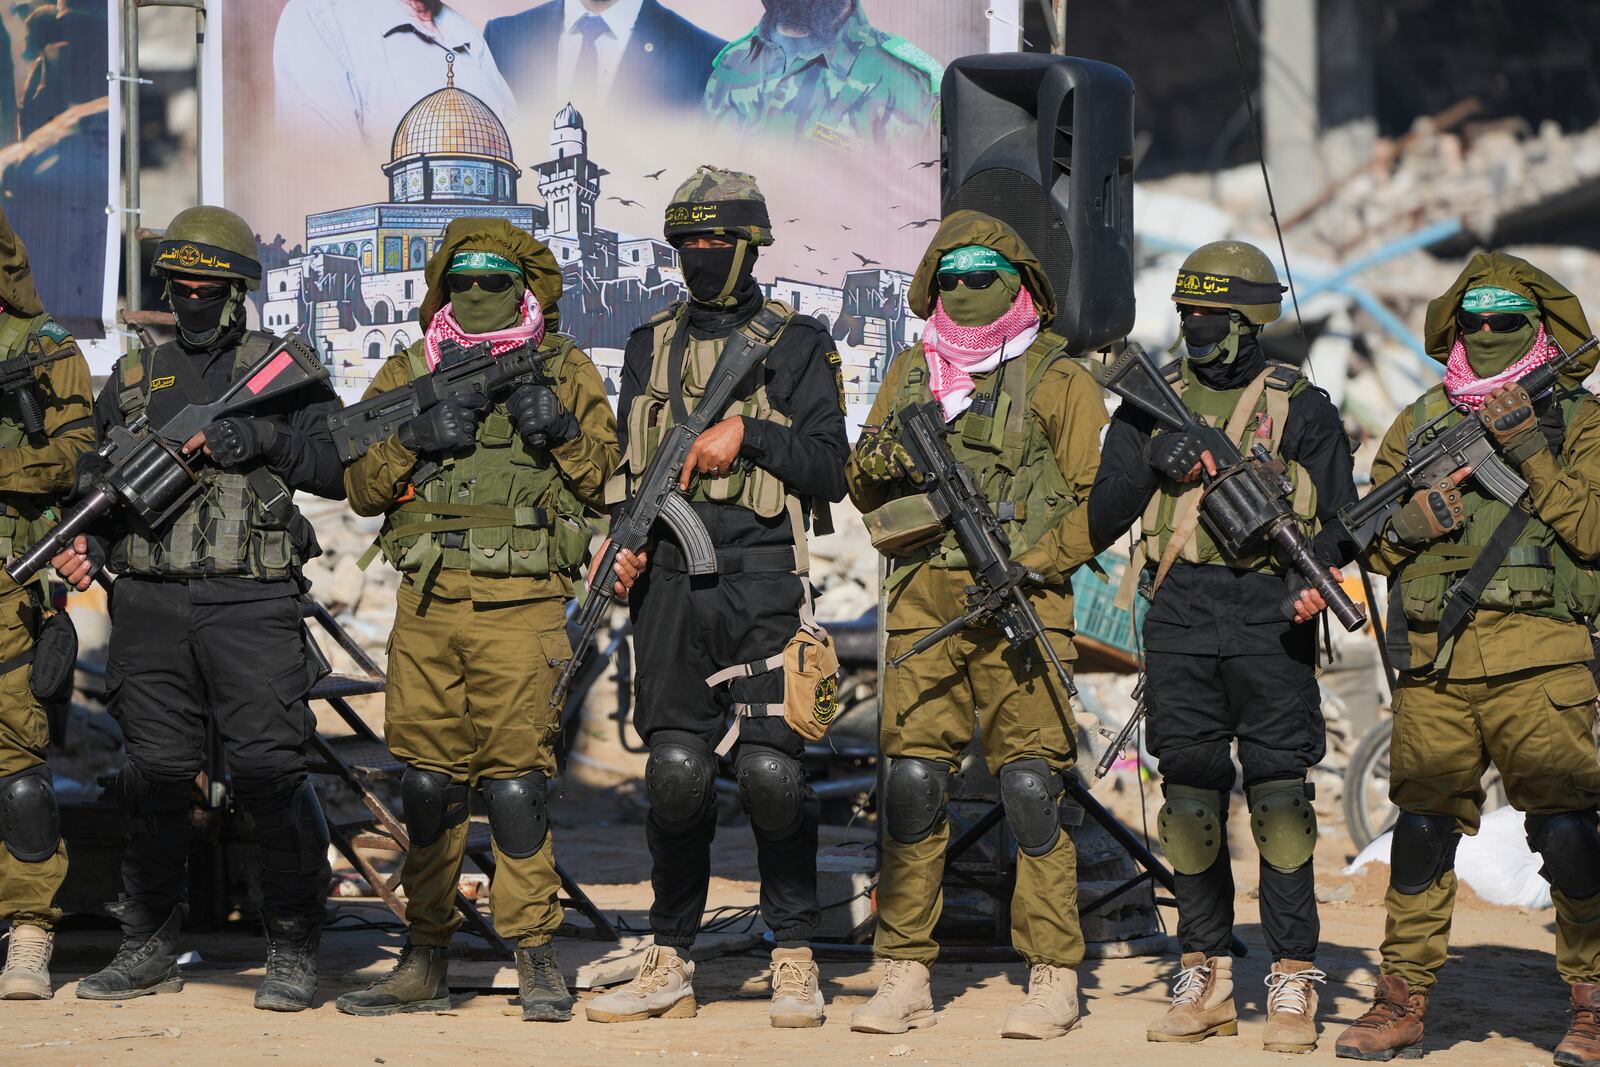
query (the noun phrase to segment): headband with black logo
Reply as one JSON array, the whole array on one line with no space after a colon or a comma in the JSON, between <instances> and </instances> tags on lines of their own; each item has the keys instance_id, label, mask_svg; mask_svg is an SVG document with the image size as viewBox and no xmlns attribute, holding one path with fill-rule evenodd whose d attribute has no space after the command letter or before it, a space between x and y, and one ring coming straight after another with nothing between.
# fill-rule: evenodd
<instances>
[{"instance_id":1,"label":"headband with black logo","mask_svg":"<svg viewBox=\"0 0 1600 1067\"><path fill-rule=\"evenodd\" d=\"M1197 299L1228 302L1246 305L1280 303L1286 287L1275 282L1271 283L1256 282L1234 276L1179 270L1172 299L1180 303Z\"/></svg>"},{"instance_id":2,"label":"headband with black logo","mask_svg":"<svg viewBox=\"0 0 1600 1067\"><path fill-rule=\"evenodd\" d=\"M183 272L227 272L252 280L259 280L262 272L258 261L217 246L198 242L168 240L158 244L152 268Z\"/></svg>"},{"instance_id":3,"label":"headband with black logo","mask_svg":"<svg viewBox=\"0 0 1600 1067\"><path fill-rule=\"evenodd\" d=\"M718 230L748 229L755 228L770 229L771 225L767 207L763 201L746 199L702 202L674 202L666 208L664 232L669 239L677 235Z\"/></svg>"}]
</instances>

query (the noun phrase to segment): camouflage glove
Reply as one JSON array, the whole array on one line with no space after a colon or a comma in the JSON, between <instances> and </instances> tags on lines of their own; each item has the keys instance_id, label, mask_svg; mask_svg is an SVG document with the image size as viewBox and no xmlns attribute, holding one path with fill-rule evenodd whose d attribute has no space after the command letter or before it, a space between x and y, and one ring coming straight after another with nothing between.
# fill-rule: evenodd
<instances>
[{"instance_id":1,"label":"camouflage glove","mask_svg":"<svg viewBox=\"0 0 1600 1067\"><path fill-rule=\"evenodd\" d=\"M576 419L561 403L554 393L543 385L526 384L517 388L507 400L508 413L518 433L530 448L548 448L568 442L579 435L580 428Z\"/></svg>"},{"instance_id":2,"label":"camouflage glove","mask_svg":"<svg viewBox=\"0 0 1600 1067\"><path fill-rule=\"evenodd\" d=\"M1447 478L1439 484L1416 492L1395 514L1391 520L1387 536L1390 542L1407 545L1418 545L1446 535L1457 529L1464 521L1464 511L1461 491Z\"/></svg>"},{"instance_id":3,"label":"camouflage glove","mask_svg":"<svg viewBox=\"0 0 1600 1067\"><path fill-rule=\"evenodd\" d=\"M856 467L866 479L878 482L892 482L902 480L918 481L914 461L890 428L877 426L863 426L855 451Z\"/></svg>"},{"instance_id":4,"label":"camouflage glove","mask_svg":"<svg viewBox=\"0 0 1600 1067\"><path fill-rule=\"evenodd\" d=\"M214 423L204 431L205 447L217 465L224 468L236 468L273 451L279 441L279 429L271 420L231 416Z\"/></svg>"},{"instance_id":5,"label":"camouflage glove","mask_svg":"<svg viewBox=\"0 0 1600 1067\"><path fill-rule=\"evenodd\" d=\"M1493 436L1501 452L1515 463L1519 465L1545 447L1545 440L1539 429L1532 399L1521 385L1512 382L1490 394L1479 413L1479 417L1485 427Z\"/></svg>"},{"instance_id":6,"label":"camouflage glove","mask_svg":"<svg viewBox=\"0 0 1600 1067\"><path fill-rule=\"evenodd\" d=\"M489 407L488 398L479 390L464 396L448 396L400 427L396 435L401 445L414 452L424 455L440 455L474 446L478 426Z\"/></svg>"},{"instance_id":7,"label":"camouflage glove","mask_svg":"<svg viewBox=\"0 0 1600 1067\"><path fill-rule=\"evenodd\" d=\"M1201 454L1204 450L1202 443L1195 435L1176 431L1168 431L1152 437L1145 447L1145 457L1148 464L1164 477L1171 481L1182 482L1201 460Z\"/></svg>"}]
</instances>

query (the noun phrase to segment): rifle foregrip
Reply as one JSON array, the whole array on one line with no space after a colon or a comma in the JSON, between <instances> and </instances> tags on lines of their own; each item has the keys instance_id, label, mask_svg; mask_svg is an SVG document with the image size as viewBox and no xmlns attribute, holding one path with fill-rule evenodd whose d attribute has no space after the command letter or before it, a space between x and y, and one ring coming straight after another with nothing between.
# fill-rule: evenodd
<instances>
[{"instance_id":1,"label":"rifle foregrip","mask_svg":"<svg viewBox=\"0 0 1600 1067\"><path fill-rule=\"evenodd\" d=\"M16 387L13 392L18 405L21 425L26 435L31 439L44 435L44 421L42 408L37 394L30 379Z\"/></svg>"}]
</instances>

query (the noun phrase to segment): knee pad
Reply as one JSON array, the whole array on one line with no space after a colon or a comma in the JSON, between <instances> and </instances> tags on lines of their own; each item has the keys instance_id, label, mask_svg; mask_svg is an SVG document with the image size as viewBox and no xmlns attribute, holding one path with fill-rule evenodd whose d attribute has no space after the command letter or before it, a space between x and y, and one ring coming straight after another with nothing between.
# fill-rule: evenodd
<instances>
[{"instance_id":1,"label":"knee pad","mask_svg":"<svg viewBox=\"0 0 1600 1067\"><path fill-rule=\"evenodd\" d=\"M1456 850L1462 835L1455 829L1455 819L1451 816L1417 814L1403 811L1396 822L1391 845L1391 887L1405 895L1419 895L1436 883L1454 866Z\"/></svg>"},{"instance_id":2,"label":"knee pad","mask_svg":"<svg viewBox=\"0 0 1600 1067\"><path fill-rule=\"evenodd\" d=\"M149 836L187 828L190 816L192 780L179 781L148 778L131 759L121 769L112 788L118 804L126 819L130 834Z\"/></svg>"},{"instance_id":3,"label":"knee pad","mask_svg":"<svg viewBox=\"0 0 1600 1067\"><path fill-rule=\"evenodd\" d=\"M467 784L453 780L443 773L407 766L402 776L401 789L403 816L412 846L425 847L434 843L446 832L466 820L469 813Z\"/></svg>"},{"instance_id":4,"label":"knee pad","mask_svg":"<svg viewBox=\"0 0 1600 1067\"><path fill-rule=\"evenodd\" d=\"M1597 832L1597 812L1566 812L1548 815L1529 815L1525 822L1529 846L1542 857L1544 863L1540 873L1550 884L1572 900L1585 900L1600 893L1600 836Z\"/></svg>"},{"instance_id":5,"label":"knee pad","mask_svg":"<svg viewBox=\"0 0 1600 1067\"><path fill-rule=\"evenodd\" d=\"M943 762L912 757L894 759L889 770L885 810L888 832L896 843L910 845L927 839L945 822L948 784L951 768Z\"/></svg>"},{"instance_id":6,"label":"knee pad","mask_svg":"<svg viewBox=\"0 0 1600 1067\"><path fill-rule=\"evenodd\" d=\"M780 840L795 834L803 822L806 786L802 768L797 761L775 750L746 747L740 754L736 767L736 775L744 806L757 833L769 839Z\"/></svg>"},{"instance_id":7,"label":"knee pad","mask_svg":"<svg viewBox=\"0 0 1600 1067\"><path fill-rule=\"evenodd\" d=\"M515 778L486 780L480 784L488 808L494 844L507 856L517 859L529 858L539 851L547 837L549 826L547 803L548 780L542 772L534 771Z\"/></svg>"},{"instance_id":8,"label":"knee pad","mask_svg":"<svg viewBox=\"0 0 1600 1067\"><path fill-rule=\"evenodd\" d=\"M1027 855L1035 857L1046 855L1055 848L1061 833L1061 821L1057 802L1064 788L1060 773L1051 768L1045 759L1034 758L1014 761L1003 765L999 774L1000 793L1008 823L1021 851Z\"/></svg>"},{"instance_id":9,"label":"knee pad","mask_svg":"<svg viewBox=\"0 0 1600 1067\"><path fill-rule=\"evenodd\" d=\"M264 869L310 876L323 871L327 864L327 850L330 838L325 816L311 780L303 780L273 811L251 811L261 852Z\"/></svg>"},{"instance_id":10,"label":"knee pad","mask_svg":"<svg viewBox=\"0 0 1600 1067\"><path fill-rule=\"evenodd\" d=\"M1219 790L1205 789L1169 782L1165 787L1166 801L1158 814L1158 836L1166 855L1176 873L1197 876L1209 869L1218 857L1225 839L1226 795Z\"/></svg>"},{"instance_id":11,"label":"knee pad","mask_svg":"<svg viewBox=\"0 0 1600 1067\"><path fill-rule=\"evenodd\" d=\"M52 858L60 842L60 818L49 769L43 763L19 772L0 778L0 834L9 853L24 863L40 863Z\"/></svg>"},{"instance_id":12,"label":"knee pad","mask_svg":"<svg viewBox=\"0 0 1600 1067\"><path fill-rule=\"evenodd\" d=\"M1251 831L1263 860L1276 870L1290 874L1312 859L1318 835L1318 823L1312 804L1315 788L1306 780L1286 779L1254 784L1246 789L1250 809Z\"/></svg>"},{"instance_id":13,"label":"knee pad","mask_svg":"<svg viewBox=\"0 0 1600 1067\"><path fill-rule=\"evenodd\" d=\"M660 825L670 831L686 831L699 823L714 804L716 764L710 751L703 742L671 740L652 745L645 772L646 787L652 813Z\"/></svg>"}]
</instances>

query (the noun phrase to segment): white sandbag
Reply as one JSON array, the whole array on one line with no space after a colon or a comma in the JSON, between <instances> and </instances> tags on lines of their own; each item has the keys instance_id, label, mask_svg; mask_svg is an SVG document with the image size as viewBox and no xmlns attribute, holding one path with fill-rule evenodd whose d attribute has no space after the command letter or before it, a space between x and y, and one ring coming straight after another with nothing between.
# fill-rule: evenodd
<instances>
[{"instance_id":1,"label":"white sandbag","mask_svg":"<svg viewBox=\"0 0 1600 1067\"><path fill-rule=\"evenodd\" d=\"M1501 905L1546 908L1552 904L1549 884L1538 874L1543 861L1527 846L1522 813L1508 806L1483 815L1478 835L1461 839L1454 865L1458 878L1484 900ZM1390 863L1393 832L1386 832L1371 842L1343 872L1348 875L1357 873L1371 862Z\"/></svg>"}]
</instances>

